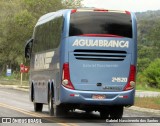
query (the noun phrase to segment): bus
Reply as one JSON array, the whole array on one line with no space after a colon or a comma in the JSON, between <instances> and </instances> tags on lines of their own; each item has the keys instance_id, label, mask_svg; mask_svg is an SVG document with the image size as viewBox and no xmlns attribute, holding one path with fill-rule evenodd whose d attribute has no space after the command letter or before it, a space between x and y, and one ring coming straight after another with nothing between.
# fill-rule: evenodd
<instances>
[{"instance_id":1,"label":"bus","mask_svg":"<svg viewBox=\"0 0 160 126\"><path fill-rule=\"evenodd\" d=\"M30 88L30 100L33 102L35 111L42 111L43 105L48 105L50 115L58 116L67 112L79 109L87 112L98 111L101 118L122 118L124 109L124 107L132 106L134 103L136 80L137 47L137 27L135 14L128 11L111 10L91 8L92 9L66 9L53 12L44 15L40 18L35 26L31 39L27 41L25 48L25 56L30 65L30 74L29 78Z\"/></svg>"}]
</instances>

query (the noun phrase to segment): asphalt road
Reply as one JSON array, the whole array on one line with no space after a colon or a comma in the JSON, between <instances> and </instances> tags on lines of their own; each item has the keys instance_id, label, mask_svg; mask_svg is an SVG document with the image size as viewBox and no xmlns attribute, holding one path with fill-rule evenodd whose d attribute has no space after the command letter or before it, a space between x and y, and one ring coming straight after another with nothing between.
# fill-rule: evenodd
<instances>
[{"instance_id":1,"label":"asphalt road","mask_svg":"<svg viewBox=\"0 0 160 126\"><path fill-rule=\"evenodd\" d=\"M41 122L41 120L44 121L44 120L48 122L49 123L35 124L24 124L22 125L25 126L51 126L55 125L68 126L85 126L83 125L90 126L96 126L98 125L103 126L107 125L108 126L129 126L127 125L134 126L147 126L145 125L151 126L149 125L155 126L159 126L160 124L160 123L110 123L109 121L109 123L104 120L100 119L99 114L98 112L95 112L88 114L82 111L78 110L74 112L69 112L67 116L62 118L60 118L50 117L48 113L48 107L46 104L44 107L43 112L39 113L33 111L33 105L29 100L29 96L28 92L17 90L6 87L0 87L0 115L1 119L0 121L2 121L2 117L4 122L7 117L7 119L11 117L12 121L13 121L14 118L12 117L16 117L21 119L21 121L27 117L32 117L36 118L37 120ZM150 112L145 112L134 110L130 110L132 109L125 108L124 113L124 117L148 117L146 118L153 117L160 117L160 113L158 114ZM23 124L12 123L13 124L4 123L0 123L0 126L20 126ZM39 119L40 117L40 120L37 119Z\"/></svg>"}]
</instances>

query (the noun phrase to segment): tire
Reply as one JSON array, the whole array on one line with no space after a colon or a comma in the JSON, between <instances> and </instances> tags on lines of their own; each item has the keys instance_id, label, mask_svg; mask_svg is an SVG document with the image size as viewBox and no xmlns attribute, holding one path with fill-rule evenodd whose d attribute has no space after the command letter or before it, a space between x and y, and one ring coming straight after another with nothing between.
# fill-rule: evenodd
<instances>
[{"instance_id":1,"label":"tire","mask_svg":"<svg viewBox=\"0 0 160 126\"><path fill-rule=\"evenodd\" d=\"M65 106L61 105L57 105L55 108L55 109L54 113L56 117L63 117L67 115L68 110Z\"/></svg>"},{"instance_id":2,"label":"tire","mask_svg":"<svg viewBox=\"0 0 160 126\"><path fill-rule=\"evenodd\" d=\"M49 95L48 99L48 103L49 115L51 116L55 115L54 114L53 102L54 104L53 99L54 96L52 91L49 91L48 95Z\"/></svg>"},{"instance_id":3,"label":"tire","mask_svg":"<svg viewBox=\"0 0 160 126\"><path fill-rule=\"evenodd\" d=\"M43 106L43 104L41 103L35 103L34 101L34 111L37 112L42 112Z\"/></svg>"},{"instance_id":4,"label":"tire","mask_svg":"<svg viewBox=\"0 0 160 126\"><path fill-rule=\"evenodd\" d=\"M109 117L109 111L105 110L101 110L100 113L101 120L102 119L108 119Z\"/></svg>"},{"instance_id":5,"label":"tire","mask_svg":"<svg viewBox=\"0 0 160 126\"><path fill-rule=\"evenodd\" d=\"M30 90L30 99L32 103L34 100L34 90L33 83Z\"/></svg>"},{"instance_id":6,"label":"tire","mask_svg":"<svg viewBox=\"0 0 160 126\"><path fill-rule=\"evenodd\" d=\"M91 114L92 112L92 110L85 110L86 114Z\"/></svg>"},{"instance_id":7,"label":"tire","mask_svg":"<svg viewBox=\"0 0 160 126\"><path fill-rule=\"evenodd\" d=\"M110 118L113 119L121 119L123 115L123 113L124 107L122 106L113 106L115 107L111 107L110 112Z\"/></svg>"}]
</instances>

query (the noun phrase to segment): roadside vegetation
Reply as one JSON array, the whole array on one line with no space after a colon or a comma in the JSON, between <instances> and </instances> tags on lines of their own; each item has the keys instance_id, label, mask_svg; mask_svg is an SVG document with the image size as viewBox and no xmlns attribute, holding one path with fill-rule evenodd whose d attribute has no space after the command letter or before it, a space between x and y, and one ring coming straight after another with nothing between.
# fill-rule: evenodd
<instances>
[{"instance_id":1,"label":"roadside vegetation","mask_svg":"<svg viewBox=\"0 0 160 126\"><path fill-rule=\"evenodd\" d=\"M142 12L136 13L138 25L138 57L137 82L137 89L141 90L145 90L160 91L160 50L160 34L159 36L160 30L160 10L156 11L152 11Z\"/></svg>"},{"instance_id":2,"label":"roadside vegetation","mask_svg":"<svg viewBox=\"0 0 160 126\"><path fill-rule=\"evenodd\" d=\"M69 8L76 8L81 6L81 0L62 0L62 3L61 0L0 0L0 75L5 75L6 69L7 67L12 69L12 72L16 72L15 73L19 71L19 66L21 63L25 63L24 54L24 47L27 40L31 38L34 26L39 18L41 16L47 13L56 11L60 9Z\"/></svg>"},{"instance_id":3,"label":"roadside vegetation","mask_svg":"<svg viewBox=\"0 0 160 126\"><path fill-rule=\"evenodd\" d=\"M137 79L137 85L136 89L141 90L146 90L155 91L159 91L160 93L160 59L158 58L156 59L152 62L149 64L147 68L140 72L138 72Z\"/></svg>"},{"instance_id":4,"label":"roadside vegetation","mask_svg":"<svg viewBox=\"0 0 160 126\"><path fill-rule=\"evenodd\" d=\"M140 98L142 97L136 97L135 100L135 106L141 107L144 108L148 108L153 109L160 110L160 96L158 97L146 97Z\"/></svg>"},{"instance_id":5,"label":"roadside vegetation","mask_svg":"<svg viewBox=\"0 0 160 126\"><path fill-rule=\"evenodd\" d=\"M136 90L147 91L151 91L160 92L160 89L156 88L150 87L146 84L138 84L137 83Z\"/></svg>"},{"instance_id":6,"label":"roadside vegetation","mask_svg":"<svg viewBox=\"0 0 160 126\"><path fill-rule=\"evenodd\" d=\"M27 88L28 88L29 84L29 82L28 78L29 74L28 73L24 73L23 76L22 84L21 86L21 81L20 77L21 79L20 75L21 77L20 73L21 72L14 74L13 72L12 76L5 76L7 75L0 76L0 85L9 85L7 86L12 85L20 87Z\"/></svg>"},{"instance_id":7,"label":"roadside vegetation","mask_svg":"<svg viewBox=\"0 0 160 126\"><path fill-rule=\"evenodd\" d=\"M70 8L77 8L81 6L81 0L29 0L0 0L0 84L7 85L20 85L20 64L23 63L26 65L30 65L25 63L24 54L24 47L27 40L31 38L34 26L39 18L41 16L47 13L56 11L61 9ZM23 73L23 85L28 85L28 77L29 75L25 73L24 75ZM6 69L8 68L12 69L12 75L8 77L6 75Z\"/></svg>"}]
</instances>

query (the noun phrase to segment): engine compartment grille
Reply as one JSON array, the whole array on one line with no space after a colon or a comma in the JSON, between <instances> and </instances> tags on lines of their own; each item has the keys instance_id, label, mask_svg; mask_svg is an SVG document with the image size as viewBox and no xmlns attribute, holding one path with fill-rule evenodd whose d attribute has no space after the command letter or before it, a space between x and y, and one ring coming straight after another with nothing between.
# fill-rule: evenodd
<instances>
[{"instance_id":1,"label":"engine compartment grille","mask_svg":"<svg viewBox=\"0 0 160 126\"><path fill-rule=\"evenodd\" d=\"M112 50L89 50L78 49L74 50L74 55L77 60L84 60L99 61L123 61L125 58L127 53L126 51Z\"/></svg>"}]
</instances>

